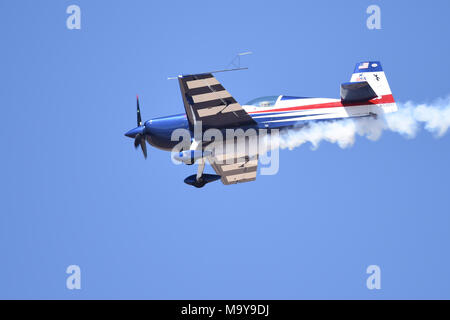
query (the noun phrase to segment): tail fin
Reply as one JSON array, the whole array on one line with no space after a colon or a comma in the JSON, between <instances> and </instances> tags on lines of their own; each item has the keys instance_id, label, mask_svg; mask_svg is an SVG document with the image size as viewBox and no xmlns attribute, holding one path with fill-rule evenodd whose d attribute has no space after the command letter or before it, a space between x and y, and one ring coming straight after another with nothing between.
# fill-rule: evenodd
<instances>
[{"instance_id":1,"label":"tail fin","mask_svg":"<svg viewBox=\"0 0 450 320\"><path fill-rule=\"evenodd\" d=\"M391 95L392 93L387 80L385 74L379 61L371 61L367 62L361 62L356 64L354 72L352 75L350 82L356 82L367 81L376 94L380 97L387 95Z\"/></svg>"},{"instance_id":2,"label":"tail fin","mask_svg":"<svg viewBox=\"0 0 450 320\"><path fill-rule=\"evenodd\" d=\"M368 61L364 62L356 63L355 69L352 75L350 82L358 82L367 81L370 86L378 97L380 102L379 106L382 108L385 113L397 111L397 107L394 100L389 84L380 62L378 61Z\"/></svg>"}]
</instances>

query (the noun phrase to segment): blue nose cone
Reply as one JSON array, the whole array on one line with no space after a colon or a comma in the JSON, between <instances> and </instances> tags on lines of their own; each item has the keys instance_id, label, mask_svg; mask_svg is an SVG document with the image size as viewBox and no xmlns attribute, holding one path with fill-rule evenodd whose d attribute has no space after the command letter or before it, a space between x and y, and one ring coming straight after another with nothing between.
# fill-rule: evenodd
<instances>
[{"instance_id":1,"label":"blue nose cone","mask_svg":"<svg viewBox=\"0 0 450 320\"><path fill-rule=\"evenodd\" d=\"M133 129L132 129L125 133L125 136L132 138L135 138L137 134L142 134L144 132L145 128L145 126L139 126L141 127L137 127Z\"/></svg>"}]
</instances>

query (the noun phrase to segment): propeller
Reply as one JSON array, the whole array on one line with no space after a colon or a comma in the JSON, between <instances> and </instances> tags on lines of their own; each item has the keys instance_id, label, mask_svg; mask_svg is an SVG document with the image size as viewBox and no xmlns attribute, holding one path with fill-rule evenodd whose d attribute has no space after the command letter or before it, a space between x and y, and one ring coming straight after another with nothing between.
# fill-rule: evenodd
<instances>
[{"instance_id":1,"label":"propeller","mask_svg":"<svg viewBox=\"0 0 450 320\"><path fill-rule=\"evenodd\" d=\"M140 133L139 133L135 136L134 145L137 149L140 144L145 160L147 157L147 151L145 134L142 132ZM137 125L138 127L142 127L142 121L140 109L139 100L138 94L136 97L137 99Z\"/></svg>"}]
</instances>

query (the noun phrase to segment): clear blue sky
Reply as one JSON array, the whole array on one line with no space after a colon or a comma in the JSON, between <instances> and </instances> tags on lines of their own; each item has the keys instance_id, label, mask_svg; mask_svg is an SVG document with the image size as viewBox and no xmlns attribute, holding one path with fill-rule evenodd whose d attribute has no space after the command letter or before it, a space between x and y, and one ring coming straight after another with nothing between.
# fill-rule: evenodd
<instances>
[{"instance_id":1,"label":"clear blue sky","mask_svg":"<svg viewBox=\"0 0 450 320\"><path fill-rule=\"evenodd\" d=\"M0 80L0 200L0 298L47 298L250 299L355 298L359 299L426 298L450 298L450 202L449 191L450 135L437 140L424 130L412 141L393 133L385 133L377 143L360 138L346 151L326 142L315 152L308 146L281 152L280 172L275 176L259 176L255 182L231 186L213 183L200 190L183 184L183 179L194 172L194 167L172 165L168 153L150 148L147 162L133 147L132 141L122 135L135 125L135 93L140 94L144 119L184 112L176 81L166 81L168 76L221 68L238 52L251 50L255 53L242 60L251 70L220 75L219 79L238 101L243 102L262 95L280 94L339 97L339 83L348 81L357 61L370 59L382 61L396 100L424 102L449 95L449 1L254 1L6 1L0 2L1 65ZM381 6L382 30L367 30L365 10L371 3ZM66 29L66 7L72 4L82 7L82 30ZM82 290L66 290L67 265L80 265L82 273ZM366 289L366 267L372 264L381 266L381 291Z\"/></svg>"}]
</instances>

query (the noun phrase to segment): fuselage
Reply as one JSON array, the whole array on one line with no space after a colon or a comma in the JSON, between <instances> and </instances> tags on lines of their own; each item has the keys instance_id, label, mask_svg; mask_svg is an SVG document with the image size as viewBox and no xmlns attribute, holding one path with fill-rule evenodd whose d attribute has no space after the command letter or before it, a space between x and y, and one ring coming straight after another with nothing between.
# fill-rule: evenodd
<instances>
[{"instance_id":1,"label":"fuselage","mask_svg":"<svg viewBox=\"0 0 450 320\"><path fill-rule=\"evenodd\" d=\"M251 128L258 129L285 129L295 127L309 122L337 120L350 118L371 116L383 113L395 112L397 108L392 94L388 94L362 103L343 103L340 99L318 98L295 97L291 96L271 96L258 98L253 100L242 106L248 114L249 114L257 124L243 129ZM189 124L186 113L152 119L145 122L146 130L149 130L147 137L147 141L154 147L164 150L170 150L179 143L179 140L173 141L172 134L176 129L182 129L189 130Z\"/></svg>"}]
</instances>

